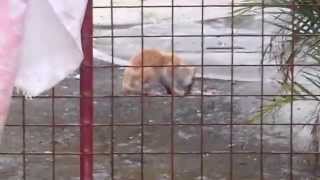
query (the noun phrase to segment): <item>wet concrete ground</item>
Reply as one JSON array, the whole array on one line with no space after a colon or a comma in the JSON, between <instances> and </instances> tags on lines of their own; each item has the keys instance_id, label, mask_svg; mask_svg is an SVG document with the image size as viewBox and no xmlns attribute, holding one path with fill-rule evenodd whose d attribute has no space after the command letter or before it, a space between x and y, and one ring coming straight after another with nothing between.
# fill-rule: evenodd
<instances>
[{"instance_id":1,"label":"wet concrete ground","mask_svg":"<svg viewBox=\"0 0 320 180\"><path fill-rule=\"evenodd\" d=\"M231 33L231 21L228 12L230 8L205 8L204 17L204 34L213 36L204 38L205 53L204 63L214 65L227 65L204 69L214 79L204 79L203 94L213 96L197 97L175 97L173 112L171 112L171 97L143 97L143 104L140 97L121 97L120 85L123 69L115 67L113 76L111 68L95 68L95 112L94 145L95 156L94 163L94 180L111 180L111 171L115 180L141 180L141 149L143 140L143 174L145 180L170 180L172 168L176 180L201 180L201 174L203 180L229 180L255 180L260 179L262 169L265 180L281 180L290 179L290 173L295 180L317 179L314 170L314 155L296 154L290 156L290 126L243 125L261 106L260 96L248 96L261 94L260 69L256 67L235 67L233 76L245 81L233 81L233 92L234 96L231 101L231 82L222 78L230 79L230 56L231 38L222 36ZM77 76L71 76L55 87L54 94L60 98L43 97L25 101L20 97L14 98L9 119L9 123L5 130L3 142L0 148L0 180L45 180L79 180L79 126L79 98L69 98L65 96L79 96L79 80ZM259 65L261 57L261 16L249 16L235 21L235 34L254 34L258 37L234 37L234 63L238 65L249 64ZM141 10L137 8L124 9L118 8L114 10L114 36L141 36ZM144 21L144 35L171 35L171 9L145 8ZM197 8L175 8L174 31L175 35L192 35L201 33L201 7ZM175 50L195 64L200 64L202 38L188 38L182 37L174 39ZM141 42L141 38L114 38L114 55L125 60L139 49ZM110 9L95 9L95 26L95 36L111 36ZM155 47L171 51L171 38L144 38L145 47ZM95 48L111 56L111 38L101 38L95 41ZM276 94L277 87L264 80L264 93ZM147 0L144 5L149 5L170 3L172 0ZM198 79L192 93L198 96L201 92L201 81ZM171 163L171 136L173 136L175 154L173 167ZM177 4L202 4L197 0L180 0ZM272 77L275 69L266 67L264 77ZM271 35L275 28L266 23L264 33ZM111 141L111 123L112 117L115 124L113 133L114 139L113 147ZM115 0L117 6L126 3L135 4L136 2ZM118 154L113 156L114 167L111 167L111 149ZM96 0L100 6L108 5L105 0ZM112 98L112 76L114 80L114 93L117 97ZM228 4L220 1L205 2ZM96 65L109 65L96 61ZM293 138L293 150L297 144ZM201 159L200 151L206 152ZM170 125L171 121L175 123L174 129ZM52 128L53 119L57 126ZM203 120L203 129L199 124ZM142 120L144 124L142 137ZM232 121L234 126L227 125ZM263 158L259 153L264 151ZM265 44L269 40L265 36ZM46 92L43 96L53 93ZM278 128L282 131L272 131ZM27 153L24 157L21 152ZM263 104L267 102L265 97ZM22 127L23 122L27 125ZM217 48L212 50L206 48Z\"/></svg>"},{"instance_id":2,"label":"wet concrete ground","mask_svg":"<svg viewBox=\"0 0 320 180\"><path fill-rule=\"evenodd\" d=\"M238 125L247 122L260 106L260 98L255 96L235 96L231 104L230 91L230 81L214 80L205 80L204 89L205 94L214 96L198 97L176 97L175 102L175 108L171 119L171 97L144 97L142 114L141 97L113 97L114 109L113 118L115 124L114 129L114 152L119 154L114 155L114 179L121 180L141 180L141 174L141 144L143 138L143 149L145 153L144 157L143 170L144 180L165 180L170 179L172 169L170 152L171 128L170 124L173 120L176 124L173 130L175 156L174 173L176 180L200 180L201 174L201 149L207 153L203 155L202 162L204 180L225 180L230 179L230 170L232 165L232 176L234 180L255 180L260 178L261 164L265 180L289 179L290 171L290 139L280 133L271 133L265 130L270 126L263 126L263 159L259 154L261 150L260 131L260 125ZM6 128L3 144L0 148L0 180L21 180L25 175L27 180L49 180L54 178L58 180L79 180L79 155L70 155L79 153L79 129L77 125L79 120L79 98L55 98L53 102L52 98L39 98L23 101L19 97L14 99L11 110L9 124ZM96 180L111 180L111 158L109 154L111 150L111 98L106 96L111 95L111 69L95 68L95 95L100 97L94 100L95 110L94 149L96 154L94 162L94 175ZM313 178L313 155L293 155L292 162L292 172L294 179L305 180ZM55 88L55 96L79 96L79 79L75 76L70 76ZM234 82L234 89L238 94L245 93L259 94L260 90L253 88L259 86L256 82ZM114 67L114 95L121 95L120 88L122 69ZM201 81L197 80L196 84L192 91L193 95L199 93ZM226 124L231 122L231 105L233 109L232 118L232 145L230 141L231 126ZM203 141L201 141L201 118L203 118ZM58 126L51 128L53 118ZM145 123L142 136L141 120ZM21 125L24 120L27 126L23 129ZM27 155L19 155L24 149ZM231 148L234 154L230 155ZM25 110L21 107L25 104ZM290 127L285 127L289 131ZM54 150L55 155L51 155Z\"/></svg>"}]
</instances>

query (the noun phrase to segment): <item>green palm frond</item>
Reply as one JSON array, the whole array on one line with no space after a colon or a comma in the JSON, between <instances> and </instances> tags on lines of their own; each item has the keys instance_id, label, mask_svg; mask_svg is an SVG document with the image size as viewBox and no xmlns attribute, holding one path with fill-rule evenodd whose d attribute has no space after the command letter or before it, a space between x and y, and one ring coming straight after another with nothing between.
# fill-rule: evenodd
<instances>
[{"instance_id":1,"label":"green palm frond","mask_svg":"<svg viewBox=\"0 0 320 180\"><path fill-rule=\"evenodd\" d=\"M267 114L294 100L311 100L320 101L320 97L316 96L320 93L320 69L316 69L316 72L310 72L310 69L297 73L293 74L293 70L295 63L311 63L315 65L320 65L320 0L264 0L266 5L272 5L273 8L279 5L278 11L273 13L269 11L267 12L275 18L273 20L265 22L279 28L279 31L277 32L280 36L270 38L270 42L262 54L263 60L267 60L267 54L270 55L269 59L275 60L276 63L284 66L279 66L279 71L283 77L279 82L282 91L286 93L291 93L297 95L303 95L298 98L279 97L262 108L261 112L257 113L251 120L255 120L261 116L261 113ZM262 6L245 7L237 9L236 14L240 16L249 13L261 13ZM319 89L318 91L311 90L309 86L296 81L292 75L297 76L297 74L303 77L305 81ZM261 2L258 0L242 0L244 2L253 4ZM270 7L264 6L265 10Z\"/></svg>"},{"instance_id":2,"label":"green palm frond","mask_svg":"<svg viewBox=\"0 0 320 180\"><path fill-rule=\"evenodd\" d=\"M294 100L295 100L294 97L288 96L279 96L281 97L277 97L271 100L272 101L262 107L262 109L253 115L249 120L250 123L254 123L258 122L262 115L263 116L264 116L273 112L275 112L285 105L289 103Z\"/></svg>"}]
</instances>

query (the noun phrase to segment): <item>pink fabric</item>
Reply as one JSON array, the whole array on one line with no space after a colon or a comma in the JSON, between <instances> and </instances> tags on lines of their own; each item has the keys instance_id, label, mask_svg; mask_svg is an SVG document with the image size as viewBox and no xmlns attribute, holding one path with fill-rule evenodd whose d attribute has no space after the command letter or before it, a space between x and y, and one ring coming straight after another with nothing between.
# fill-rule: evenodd
<instances>
[{"instance_id":1,"label":"pink fabric","mask_svg":"<svg viewBox=\"0 0 320 180\"><path fill-rule=\"evenodd\" d=\"M7 117L16 75L19 62L18 63L19 50L22 40L22 31L24 19L25 11L25 7L16 8L15 3L18 1L14 0L1 0L0 3L0 135L1 135L3 128L6 123L6 119ZM25 2L27 1L19 0L21 1Z\"/></svg>"}]
</instances>

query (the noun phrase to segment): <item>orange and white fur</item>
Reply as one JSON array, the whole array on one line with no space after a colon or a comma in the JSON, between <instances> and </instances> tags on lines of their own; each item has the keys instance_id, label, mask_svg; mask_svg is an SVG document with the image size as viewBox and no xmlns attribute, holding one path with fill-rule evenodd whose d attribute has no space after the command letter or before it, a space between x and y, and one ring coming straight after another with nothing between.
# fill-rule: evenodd
<instances>
[{"instance_id":1,"label":"orange and white fur","mask_svg":"<svg viewBox=\"0 0 320 180\"><path fill-rule=\"evenodd\" d=\"M125 68L123 79L122 86L124 94L140 94L142 90L142 82L143 84L143 94L150 95L152 83L160 83L166 90L168 94L176 95L181 96L189 93L192 87L194 80L195 68L190 66L182 66L187 65L184 60L179 57L175 54L168 53L155 49L144 49L139 53L131 58L129 62L129 67ZM172 75L174 81L172 84Z\"/></svg>"}]
</instances>

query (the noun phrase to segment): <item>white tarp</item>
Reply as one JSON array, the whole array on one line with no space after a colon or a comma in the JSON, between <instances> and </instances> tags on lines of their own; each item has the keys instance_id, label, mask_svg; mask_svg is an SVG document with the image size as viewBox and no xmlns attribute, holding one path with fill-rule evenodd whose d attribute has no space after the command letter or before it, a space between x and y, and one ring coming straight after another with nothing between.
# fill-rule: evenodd
<instances>
[{"instance_id":1,"label":"white tarp","mask_svg":"<svg viewBox=\"0 0 320 180\"><path fill-rule=\"evenodd\" d=\"M0 141L3 129L6 123L12 92L14 85L28 96L35 96L52 87L78 68L83 58L81 43L81 27L86 8L87 0L0 0Z\"/></svg>"},{"instance_id":2,"label":"white tarp","mask_svg":"<svg viewBox=\"0 0 320 180\"><path fill-rule=\"evenodd\" d=\"M25 28L23 38L21 59L16 81L16 87L21 90L29 96L35 96L52 87L62 80L68 75L78 68L82 60L83 56L81 46L81 27L86 7L87 0L77 0L77 3L73 0L30 0L28 1L19 1L19 3L27 3L27 10L25 20Z\"/></svg>"}]
</instances>

